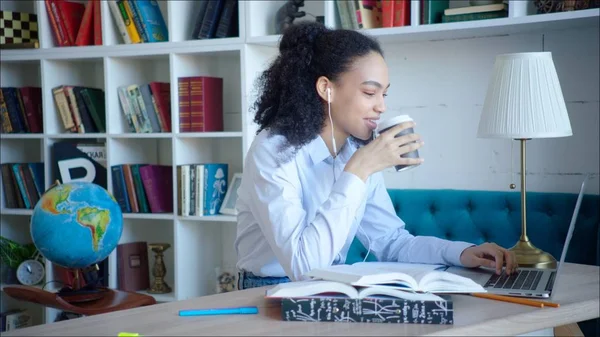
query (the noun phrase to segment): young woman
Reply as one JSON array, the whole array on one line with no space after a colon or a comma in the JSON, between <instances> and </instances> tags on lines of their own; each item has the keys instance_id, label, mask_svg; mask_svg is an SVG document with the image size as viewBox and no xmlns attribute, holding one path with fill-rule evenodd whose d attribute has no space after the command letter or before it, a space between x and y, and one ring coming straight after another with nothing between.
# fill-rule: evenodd
<instances>
[{"instance_id":1,"label":"young woman","mask_svg":"<svg viewBox=\"0 0 600 337\"><path fill-rule=\"evenodd\" d=\"M400 156L424 145L417 134L394 138L398 132L414 125L410 122L399 125L373 139L377 121L385 111L384 99L390 86L387 66L379 43L358 32L350 30L331 30L318 23L298 23L287 29L281 39L278 57L258 79L260 94L254 106L256 112L254 120L259 126L259 131L247 155L237 201L238 217L236 246L240 276L239 285L241 289L303 279L303 274L311 270L345 262L346 255L355 235L379 261L396 261L422 263L438 263L471 267L483 266L494 267L500 272L505 262L509 273L517 266L514 254L496 244L488 243L478 246L465 242L454 242L432 237L416 237L404 230L404 222L396 215L382 177L381 170L397 165L413 165L421 162L416 159L405 159Z\"/></svg>"}]
</instances>

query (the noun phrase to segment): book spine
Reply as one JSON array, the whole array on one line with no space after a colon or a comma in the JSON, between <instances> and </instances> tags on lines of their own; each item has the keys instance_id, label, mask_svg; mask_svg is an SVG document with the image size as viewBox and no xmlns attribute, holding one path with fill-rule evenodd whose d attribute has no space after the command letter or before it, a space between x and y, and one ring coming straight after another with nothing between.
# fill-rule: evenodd
<instances>
[{"instance_id":1,"label":"book spine","mask_svg":"<svg viewBox=\"0 0 600 337\"><path fill-rule=\"evenodd\" d=\"M163 128L163 132L171 132L171 111L170 88L170 84L165 82L151 82L150 84L152 93L154 98L156 102L157 109Z\"/></svg>"},{"instance_id":2,"label":"book spine","mask_svg":"<svg viewBox=\"0 0 600 337\"><path fill-rule=\"evenodd\" d=\"M145 133L152 133L152 128L150 123L142 109L139 102L138 97L139 90L137 85L131 85L127 87L128 98L130 105L133 109L137 121L140 128L140 132Z\"/></svg>"},{"instance_id":3,"label":"book spine","mask_svg":"<svg viewBox=\"0 0 600 337\"><path fill-rule=\"evenodd\" d=\"M93 1L89 1L85 6L85 10L82 18L80 27L79 27L75 41L75 46L84 46L92 44L93 36L93 28L92 30L93 22Z\"/></svg>"},{"instance_id":4,"label":"book spine","mask_svg":"<svg viewBox=\"0 0 600 337\"><path fill-rule=\"evenodd\" d=\"M127 19L126 13L124 12L122 4L120 6L117 0L112 0L107 2L110 9L115 23L121 36L122 36L123 40L126 44L131 44L132 40L129 33L128 34L128 29L126 25Z\"/></svg>"},{"instance_id":5,"label":"book spine","mask_svg":"<svg viewBox=\"0 0 600 337\"><path fill-rule=\"evenodd\" d=\"M11 133L13 132L13 128L8 110L4 97L3 91L1 89L0 91L0 117L2 128L2 132L7 133Z\"/></svg>"},{"instance_id":6,"label":"book spine","mask_svg":"<svg viewBox=\"0 0 600 337\"><path fill-rule=\"evenodd\" d=\"M203 127L202 131L215 132L223 131L223 79L218 77L205 77L202 79L203 83L202 88L203 86L202 94L204 103L203 104Z\"/></svg>"},{"instance_id":7,"label":"book spine","mask_svg":"<svg viewBox=\"0 0 600 337\"><path fill-rule=\"evenodd\" d=\"M82 92L85 91L85 88L79 87L73 87L72 91L74 96L73 100L76 102L77 109L81 118L85 131L89 133L93 132L97 132L97 129L92 120L91 112L90 111L85 103Z\"/></svg>"},{"instance_id":8,"label":"book spine","mask_svg":"<svg viewBox=\"0 0 600 337\"><path fill-rule=\"evenodd\" d=\"M20 168L20 164L12 164L13 176L17 183L18 189L20 192L22 199L24 203L24 208L28 209L32 208L31 204L31 200L29 199L25 183L22 177Z\"/></svg>"},{"instance_id":9,"label":"book spine","mask_svg":"<svg viewBox=\"0 0 600 337\"><path fill-rule=\"evenodd\" d=\"M124 0L117 0L116 2L128 36L132 44L133 43L139 43L143 42L143 41L135 26L130 8L127 6Z\"/></svg>"},{"instance_id":10,"label":"book spine","mask_svg":"<svg viewBox=\"0 0 600 337\"><path fill-rule=\"evenodd\" d=\"M134 5L138 12L140 19L142 25L149 42L164 42L168 41L168 30L157 1L155 0L137 0Z\"/></svg>"},{"instance_id":11,"label":"book spine","mask_svg":"<svg viewBox=\"0 0 600 337\"><path fill-rule=\"evenodd\" d=\"M134 182L131 170L131 166L129 164L125 164L123 167L124 176L125 180L125 184L129 200L130 200L131 209L132 213L139 213L139 206L137 198L135 189Z\"/></svg>"},{"instance_id":12,"label":"book spine","mask_svg":"<svg viewBox=\"0 0 600 337\"><path fill-rule=\"evenodd\" d=\"M22 117L19 110L19 104L16 97L15 90L17 89L10 87L6 88L2 88L2 89L10 118L14 131L18 133L27 132L26 126L22 120L21 121Z\"/></svg>"},{"instance_id":13,"label":"book spine","mask_svg":"<svg viewBox=\"0 0 600 337\"><path fill-rule=\"evenodd\" d=\"M59 23L63 25L69 42L69 46L74 46L77 38L78 31L80 27L85 10L85 6L81 3L69 1L56 1L55 3L58 8L59 18Z\"/></svg>"},{"instance_id":14,"label":"book spine","mask_svg":"<svg viewBox=\"0 0 600 337\"><path fill-rule=\"evenodd\" d=\"M227 189L228 169L228 164L222 163L209 163L204 165L204 215L213 215L218 214Z\"/></svg>"},{"instance_id":15,"label":"book spine","mask_svg":"<svg viewBox=\"0 0 600 337\"><path fill-rule=\"evenodd\" d=\"M136 196L138 201L139 207L141 213L149 213L148 203L140 173L140 167L143 165L137 164L131 165L131 170L135 188L136 192Z\"/></svg>"},{"instance_id":16,"label":"book spine","mask_svg":"<svg viewBox=\"0 0 600 337\"><path fill-rule=\"evenodd\" d=\"M144 108L149 120L151 125L152 131L156 133L160 133L161 131L160 125L158 120L158 116L153 103L149 84L144 84L139 86L139 94L141 101L140 105L143 104Z\"/></svg>"},{"instance_id":17,"label":"book spine","mask_svg":"<svg viewBox=\"0 0 600 337\"><path fill-rule=\"evenodd\" d=\"M5 207L10 208L18 208L18 203L17 201L18 197L16 189L15 191L12 175L10 164L2 164L1 167L2 180L5 199Z\"/></svg>"},{"instance_id":18,"label":"book spine","mask_svg":"<svg viewBox=\"0 0 600 337\"><path fill-rule=\"evenodd\" d=\"M233 17L236 11L235 10L238 5L238 0L225 0L227 1L224 6L221 14L215 34L215 37L219 38L223 38L228 36L230 31L230 27L234 23L231 21L239 19Z\"/></svg>"},{"instance_id":19,"label":"book spine","mask_svg":"<svg viewBox=\"0 0 600 337\"><path fill-rule=\"evenodd\" d=\"M130 213L131 209L128 196L125 185L125 180L122 165L116 165L111 167L112 173L112 185L113 189L112 193L120 207L123 213Z\"/></svg>"},{"instance_id":20,"label":"book spine","mask_svg":"<svg viewBox=\"0 0 600 337\"><path fill-rule=\"evenodd\" d=\"M23 100L20 90L16 88L14 88L12 92L12 93L16 98L17 103L20 114L21 121L25 127L26 132L31 132L31 129L29 123L26 109Z\"/></svg>"},{"instance_id":21,"label":"book spine","mask_svg":"<svg viewBox=\"0 0 600 337\"><path fill-rule=\"evenodd\" d=\"M499 11L478 13L459 14L455 15L442 15L442 23L455 22L481 20L499 18L508 17L508 11L504 10Z\"/></svg>"},{"instance_id":22,"label":"book spine","mask_svg":"<svg viewBox=\"0 0 600 337\"><path fill-rule=\"evenodd\" d=\"M400 26L409 26L411 23L410 19L411 15L411 0L393 0L394 3L393 8L393 26L397 27Z\"/></svg>"},{"instance_id":23,"label":"book spine","mask_svg":"<svg viewBox=\"0 0 600 337\"><path fill-rule=\"evenodd\" d=\"M190 99L190 78L184 77L180 77L178 80L178 86L179 108L179 132L191 132L191 122Z\"/></svg>"},{"instance_id":24,"label":"book spine","mask_svg":"<svg viewBox=\"0 0 600 337\"><path fill-rule=\"evenodd\" d=\"M93 2L93 10L94 32L94 45L102 45L103 43L102 33L101 12L101 4L100 0L87 0Z\"/></svg>"},{"instance_id":25,"label":"book spine","mask_svg":"<svg viewBox=\"0 0 600 337\"><path fill-rule=\"evenodd\" d=\"M216 0L214 1L210 1L206 10L205 15L202 22L202 26L199 33L198 38L201 39L209 39L215 37L215 33L217 28L218 22L222 8L225 0Z\"/></svg>"},{"instance_id":26,"label":"book spine","mask_svg":"<svg viewBox=\"0 0 600 337\"><path fill-rule=\"evenodd\" d=\"M53 88L52 90L54 98L55 103L61 118L63 125L67 131L72 132L77 132L77 129L70 112L67 100L62 86L61 87Z\"/></svg>"},{"instance_id":27,"label":"book spine","mask_svg":"<svg viewBox=\"0 0 600 337\"><path fill-rule=\"evenodd\" d=\"M189 84L189 96L190 132L201 132L208 131L205 124L206 108L206 101L208 98L205 94L206 87L205 86L206 83L203 77L191 77Z\"/></svg>"},{"instance_id":28,"label":"book spine","mask_svg":"<svg viewBox=\"0 0 600 337\"><path fill-rule=\"evenodd\" d=\"M134 114L129 102L128 95L125 87L118 87L117 90L119 99L123 113L126 118L130 131L135 133L140 132L140 128L136 117Z\"/></svg>"},{"instance_id":29,"label":"book spine","mask_svg":"<svg viewBox=\"0 0 600 337\"><path fill-rule=\"evenodd\" d=\"M147 198L151 213L165 213L172 212L172 189L171 166L148 165L139 168L139 171Z\"/></svg>"},{"instance_id":30,"label":"book spine","mask_svg":"<svg viewBox=\"0 0 600 337\"><path fill-rule=\"evenodd\" d=\"M42 163L30 163L28 164L29 170L33 178L33 181L36 188L38 197L40 197L44 194L45 190L45 186L44 181L45 181L44 172L44 164Z\"/></svg>"},{"instance_id":31,"label":"book spine","mask_svg":"<svg viewBox=\"0 0 600 337\"><path fill-rule=\"evenodd\" d=\"M322 322L351 322L374 323L404 323L454 325L453 312L453 302L448 298L444 301L415 301L392 298L375 298L353 299L338 297L313 297L309 298L281 298L282 320L287 321Z\"/></svg>"},{"instance_id":32,"label":"book spine","mask_svg":"<svg viewBox=\"0 0 600 337\"><path fill-rule=\"evenodd\" d=\"M29 127L29 131L33 133L42 133L42 125L41 100L41 88L31 87L24 87L19 89L22 98L25 111Z\"/></svg>"},{"instance_id":33,"label":"book spine","mask_svg":"<svg viewBox=\"0 0 600 337\"><path fill-rule=\"evenodd\" d=\"M141 20L141 16L137 7L137 0L123 0L125 4L126 8L128 8L131 13L136 30L139 34L143 42L150 42L145 30L143 24Z\"/></svg>"},{"instance_id":34,"label":"book spine","mask_svg":"<svg viewBox=\"0 0 600 337\"><path fill-rule=\"evenodd\" d=\"M53 31L56 42L60 46L70 46L69 42L63 27L61 24L60 17L58 13L56 5L54 0L45 0L45 5L48 16L50 20L51 26L53 27Z\"/></svg>"},{"instance_id":35,"label":"book spine","mask_svg":"<svg viewBox=\"0 0 600 337\"><path fill-rule=\"evenodd\" d=\"M64 89L66 98L71 111L77 128L79 133L86 133L86 128L83 123L81 115L74 92L72 86L65 86Z\"/></svg>"}]
</instances>

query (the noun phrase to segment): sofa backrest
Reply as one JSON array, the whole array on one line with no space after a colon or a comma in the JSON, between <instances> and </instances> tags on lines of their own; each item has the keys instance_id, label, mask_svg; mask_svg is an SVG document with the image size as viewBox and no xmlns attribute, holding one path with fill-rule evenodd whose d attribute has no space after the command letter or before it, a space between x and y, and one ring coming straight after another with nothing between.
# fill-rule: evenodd
<instances>
[{"instance_id":1,"label":"sofa backrest","mask_svg":"<svg viewBox=\"0 0 600 337\"><path fill-rule=\"evenodd\" d=\"M427 235L453 240L460 240L480 244L486 242L494 242L506 248L510 248L518 241L521 231L521 207L520 192L458 190L388 189L395 211L406 224L406 228L412 235ZM551 254L558 260L560 257L578 194L559 193L527 192L527 235L534 245ZM596 265L600 265L600 195L586 194L583 199L572 240L566 258L567 262ZM356 239L345 263L351 263L361 260L366 250Z\"/></svg>"}]
</instances>

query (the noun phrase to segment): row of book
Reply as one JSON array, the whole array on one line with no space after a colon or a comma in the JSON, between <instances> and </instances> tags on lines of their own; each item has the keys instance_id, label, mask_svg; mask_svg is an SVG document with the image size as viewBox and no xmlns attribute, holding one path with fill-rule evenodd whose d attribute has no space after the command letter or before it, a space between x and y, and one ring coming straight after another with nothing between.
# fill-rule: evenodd
<instances>
[{"instance_id":1,"label":"row of book","mask_svg":"<svg viewBox=\"0 0 600 337\"><path fill-rule=\"evenodd\" d=\"M410 25L410 7L411 1L399 0L391 0L387 1L379 0L355 0L351 1L343 0L335 0L337 10L341 25L343 29L369 29L376 28L405 26Z\"/></svg>"},{"instance_id":2,"label":"row of book","mask_svg":"<svg viewBox=\"0 0 600 337\"><path fill-rule=\"evenodd\" d=\"M0 107L1 129L2 133L43 133L42 102L41 88L29 86L20 88L12 87L2 87L0 91Z\"/></svg>"},{"instance_id":3,"label":"row of book","mask_svg":"<svg viewBox=\"0 0 600 337\"><path fill-rule=\"evenodd\" d=\"M177 166L177 182L178 186L177 205L177 210L178 214L185 217L190 216L201 216L216 215L220 213L220 209L228 189L228 164L224 163L199 163L195 164L181 165Z\"/></svg>"},{"instance_id":4,"label":"row of book","mask_svg":"<svg viewBox=\"0 0 600 337\"><path fill-rule=\"evenodd\" d=\"M366 29L392 27L407 26L411 24L411 1L403 0L355 0L351 1L341 0L336 0L337 11L343 29ZM508 5L499 0L492 4L480 5L474 5L450 8L450 0L419 0L420 24L424 25L429 24L464 21L499 18L508 16Z\"/></svg>"},{"instance_id":5,"label":"row of book","mask_svg":"<svg viewBox=\"0 0 600 337\"><path fill-rule=\"evenodd\" d=\"M173 195L172 166L165 165L143 164L123 164L111 166L112 178L112 193L124 213L173 213Z\"/></svg>"},{"instance_id":6,"label":"row of book","mask_svg":"<svg viewBox=\"0 0 600 337\"><path fill-rule=\"evenodd\" d=\"M53 97L57 112L59 115L65 130L70 133L102 133L106 132L105 104L105 95L103 89L82 86L62 85L52 89Z\"/></svg>"},{"instance_id":7,"label":"row of book","mask_svg":"<svg viewBox=\"0 0 600 337\"><path fill-rule=\"evenodd\" d=\"M31 163L4 163L0 165L5 201L5 207L10 208L33 209L39 200L45 189L44 164L40 162L33 162Z\"/></svg>"},{"instance_id":8,"label":"row of book","mask_svg":"<svg viewBox=\"0 0 600 337\"><path fill-rule=\"evenodd\" d=\"M208 0L208 1L198 1L198 9L191 38L194 39L206 39L232 37L239 36L239 19L238 21L239 5L238 0Z\"/></svg>"},{"instance_id":9,"label":"row of book","mask_svg":"<svg viewBox=\"0 0 600 337\"><path fill-rule=\"evenodd\" d=\"M168 41L168 29L157 1L155 0L109 0L108 4L115 23L120 34L126 44L130 44Z\"/></svg>"},{"instance_id":10,"label":"row of book","mask_svg":"<svg viewBox=\"0 0 600 337\"><path fill-rule=\"evenodd\" d=\"M44 0L47 14L50 24L55 45L60 47L73 46L102 45L102 39L101 4L100 0L89 0L85 3L77 1L57 0Z\"/></svg>"},{"instance_id":11,"label":"row of book","mask_svg":"<svg viewBox=\"0 0 600 337\"><path fill-rule=\"evenodd\" d=\"M171 132L171 111L170 84L166 82L152 82L148 84L138 84L125 85L117 88L121 109L129 127L130 132L137 133L150 133Z\"/></svg>"},{"instance_id":12,"label":"row of book","mask_svg":"<svg viewBox=\"0 0 600 337\"><path fill-rule=\"evenodd\" d=\"M206 76L192 76L188 77L178 77L178 84L179 110L179 132L214 132L223 131L223 78Z\"/></svg>"}]
</instances>

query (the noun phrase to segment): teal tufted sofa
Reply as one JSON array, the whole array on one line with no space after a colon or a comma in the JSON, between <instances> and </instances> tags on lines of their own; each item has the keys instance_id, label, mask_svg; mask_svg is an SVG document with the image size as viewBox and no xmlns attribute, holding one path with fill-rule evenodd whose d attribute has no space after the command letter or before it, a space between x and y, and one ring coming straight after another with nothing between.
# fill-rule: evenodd
<instances>
[{"instance_id":1,"label":"teal tufted sofa","mask_svg":"<svg viewBox=\"0 0 600 337\"><path fill-rule=\"evenodd\" d=\"M405 222L407 230L414 235L436 236L444 239L465 241L480 244L486 242L494 242L509 249L519 238L521 222L520 192L456 190L443 189L439 190L414 190L388 189L389 193L398 216ZM533 243L559 260L578 194L557 193L527 192L527 235ZM572 240L566 258L567 262L600 266L600 195L586 194L583 199ZM346 263L350 264L364 260L366 248L356 238L351 246ZM600 319L580 323L580 327L586 336L600 336ZM367 260L376 260L371 253Z\"/></svg>"}]
</instances>

